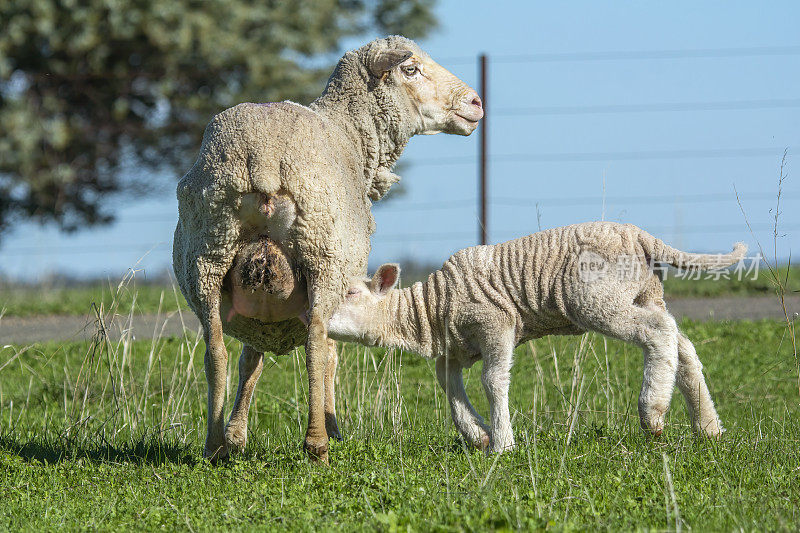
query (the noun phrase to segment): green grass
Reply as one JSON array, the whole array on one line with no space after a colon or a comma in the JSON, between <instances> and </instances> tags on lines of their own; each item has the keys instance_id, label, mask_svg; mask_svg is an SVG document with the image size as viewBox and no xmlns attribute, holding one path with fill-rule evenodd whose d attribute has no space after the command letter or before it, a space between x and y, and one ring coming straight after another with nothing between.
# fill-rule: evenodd
<instances>
[{"instance_id":1,"label":"green grass","mask_svg":"<svg viewBox=\"0 0 800 533\"><path fill-rule=\"evenodd\" d=\"M188 309L185 301L176 287L177 301L172 287L163 285L103 284L98 282L83 286L61 286L49 287L45 285L24 286L4 284L0 284L0 313L4 316L16 316L20 317L50 315L91 315L93 305L108 307L114 303L127 310L133 309L138 313L157 313L160 307L161 312L170 312L179 309Z\"/></svg>"},{"instance_id":2,"label":"green grass","mask_svg":"<svg viewBox=\"0 0 800 533\"><path fill-rule=\"evenodd\" d=\"M604 529L795 530L800 519L800 447L798 371L783 324L768 321L752 323L684 323L685 332L695 341L727 432L718 443L692 437L681 398L675 396L665 436L652 442L644 438L638 428L636 405L641 375L641 354L637 349L596 336L543 339L518 348L511 389L511 405L518 450L496 457L464 449L454 430L431 363L412 354L345 345L338 376L339 419L346 440L332 444L330 468L309 465L300 449L307 408L302 353L268 360L251 408L250 441L244 455L218 468L200 460L205 423L205 380L202 368L203 344L193 339L123 340L118 344L56 344L2 348L0 362L0 529L154 529L209 530L216 529L367 530ZM486 411L478 364L464 375L471 398L482 413ZM229 394L235 394L235 359L231 356ZM233 354L239 343L229 342Z\"/></svg>"},{"instance_id":3,"label":"green grass","mask_svg":"<svg viewBox=\"0 0 800 533\"><path fill-rule=\"evenodd\" d=\"M665 294L669 297L709 297L732 296L776 296L777 289L770 271L763 265L757 272L743 273L740 280L737 274L731 273L727 279L723 278L715 279L715 275L710 273L686 272L685 277L678 277L675 270L671 270L664 281ZM785 283L786 292L790 294L800 292L800 267L794 266L787 269L787 265L782 265L777 272Z\"/></svg>"},{"instance_id":4,"label":"green grass","mask_svg":"<svg viewBox=\"0 0 800 533\"><path fill-rule=\"evenodd\" d=\"M103 304L107 309L114 301L123 309L130 310L132 303L136 313L149 313L164 312L189 309L176 286L153 284L136 284L127 278L120 284L113 284L96 282L77 287L61 286L52 287L44 285L22 286L0 282L0 315L10 316L65 315L92 315L92 304ZM728 279L711 279L709 274L701 273L698 280L696 272L685 278L678 278L675 271L670 271L665 281L665 291L668 297L706 297L776 295L775 287L766 268L761 268L754 280L752 273L739 281L734 274ZM786 288L789 293L800 291L800 267L791 267ZM413 276L406 276L404 283L409 284L417 278L422 279L427 277L420 273ZM784 265L781 270L783 276L787 273Z\"/></svg>"}]
</instances>

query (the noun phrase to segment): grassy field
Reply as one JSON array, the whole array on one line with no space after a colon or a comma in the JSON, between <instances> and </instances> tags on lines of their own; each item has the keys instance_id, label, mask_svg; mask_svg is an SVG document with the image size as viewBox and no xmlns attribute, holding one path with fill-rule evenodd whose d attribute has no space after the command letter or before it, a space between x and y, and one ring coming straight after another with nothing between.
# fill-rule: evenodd
<instances>
[{"instance_id":1,"label":"grassy field","mask_svg":"<svg viewBox=\"0 0 800 533\"><path fill-rule=\"evenodd\" d=\"M307 405L303 354L268 360L251 409L250 441L245 454L218 468L200 460L204 432L205 388L202 340L170 338L152 340L2 347L0 360L0 529L163 529L200 530L219 529L365 530L604 529L795 530L800 522L800 446L798 370L784 325L774 322L740 323L684 323L684 329L696 344L727 432L718 443L692 437L681 397L675 396L664 437L650 442L639 432L635 405L641 378L641 352L598 336L544 339L519 347L511 386L511 404L518 450L497 457L466 449L457 437L430 363L412 354L344 345L338 377L339 418L346 440L332 444L331 467L310 466L300 449ZM464 377L478 410L486 411L478 363ZM232 356L229 394L235 393L235 360Z\"/></svg>"},{"instance_id":2,"label":"grassy field","mask_svg":"<svg viewBox=\"0 0 800 533\"><path fill-rule=\"evenodd\" d=\"M685 277L676 277L676 271L670 271L664 282L665 294L669 297L708 297L731 296L775 296L777 287L771 273L766 267L762 267L755 273L746 274L742 272L742 279L738 279L737 275L731 274L728 279L722 278L716 279L714 274L691 272ZM780 275L787 293L800 292L800 267L796 266L788 267L784 265L778 268L776 274Z\"/></svg>"},{"instance_id":3,"label":"grassy field","mask_svg":"<svg viewBox=\"0 0 800 533\"><path fill-rule=\"evenodd\" d=\"M186 310L187 306L177 287L160 284L137 284L135 280L125 279L122 283L96 282L74 287L41 285L23 286L0 282L0 315L10 316L63 315L92 315L92 305L103 305L107 308L113 301L122 309L133 309L138 313L169 312L179 309ZM775 286L767 269L762 267L754 278L751 274L740 280L733 276L728 279L715 279L705 272L697 279L680 278L671 270L665 281L665 290L668 297L702 297L775 295ZM800 267L793 267L788 270L787 292L800 291ZM408 284L425 277L421 272L413 276L406 276L403 283ZM787 271L785 266L780 269L783 276Z\"/></svg>"},{"instance_id":4,"label":"grassy field","mask_svg":"<svg viewBox=\"0 0 800 533\"><path fill-rule=\"evenodd\" d=\"M178 309L187 310L187 305L177 286L138 284L125 280L120 283L102 283L96 282L77 286L17 285L0 282L0 315L5 316L81 315L93 315L93 305L108 307L114 304L127 311L133 310L137 313L171 312Z\"/></svg>"}]
</instances>

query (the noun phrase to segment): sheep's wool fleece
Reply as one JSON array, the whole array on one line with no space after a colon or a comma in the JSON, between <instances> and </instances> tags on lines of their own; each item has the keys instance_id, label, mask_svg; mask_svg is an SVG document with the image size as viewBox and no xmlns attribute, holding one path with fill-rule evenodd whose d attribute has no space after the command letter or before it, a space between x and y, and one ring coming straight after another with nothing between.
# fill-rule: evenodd
<instances>
[{"instance_id":1,"label":"sheep's wool fleece","mask_svg":"<svg viewBox=\"0 0 800 533\"><path fill-rule=\"evenodd\" d=\"M742 258L747 248L740 243L730 255L690 254L673 248L634 225L609 222L590 222L551 229L500 244L467 248L456 253L424 283L418 282L408 288L390 291L377 314L379 323L389 325L377 340L379 345L399 345L427 357L435 357L444 353L460 353L470 357L479 357L478 346L489 332L500 331L507 325L514 327L516 343L548 335L578 334L590 328L593 314L603 314L607 308L622 308L635 300L663 305L663 288L659 277L649 267L650 261L662 262L676 266L695 265L705 268L732 264ZM595 273L586 270L587 262L607 267L603 277L596 281L591 278ZM627 271L614 271L618 267L631 268ZM629 265L619 259L631 259Z\"/></svg>"},{"instance_id":2,"label":"sheep's wool fleece","mask_svg":"<svg viewBox=\"0 0 800 533\"><path fill-rule=\"evenodd\" d=\"M369 195L374 188L373 182L391 168L411 135L400 110L392 107L391 97L385 94L392 87L370 87L371 80L366 66L369 55L386 48L408 48L424 54L412 41L397 36L378 40L345 55L338 64L323 95L308 107L292 103L241 104L217 114L206 128L199 156L177 187L179 218L174 237L173 266L181 291L196 314L211 300L243 244L260 237L242 223L240 211L242 196L253 191L268 195L283 190L295 201L298 215L284 244L312 288L323 294L342 294L350 277L364 275L374 226ZM282 354L304 343L308 332L298 318L269 324L237 315L230 323L223 320L223 331L260 351ZM221 298L223 308L230 297L223 291Z\"/></svg>"}]
</instances>

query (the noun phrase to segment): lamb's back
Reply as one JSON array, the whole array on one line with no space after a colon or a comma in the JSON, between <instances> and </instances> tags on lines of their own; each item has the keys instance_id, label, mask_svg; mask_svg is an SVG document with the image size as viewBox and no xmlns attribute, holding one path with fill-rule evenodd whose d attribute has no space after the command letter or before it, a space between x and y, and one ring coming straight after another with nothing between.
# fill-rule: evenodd
<instances>
[{"instance_id":1,"label":"lamb's back","mask_svg":"<svg viewBox=\"0 0 800 533\"><path fill-rule=\"evenodd\" d=\"M525 332L525 337L543 335L568 327L566 296L578 278L581 258L587 252L598 254L607 259L613 259L623 253L635 254L640 248L638 242L639 229L634 226L608 222L589 222L545 230L523 237L494 245L470 247L457 252L447 260L441 271L442 278L446 280L447 288L439 291L451 295L449 304L442 305L443 311L452 315L460 307L469 306L473 308L483 306L487 313L500 311L515 321L519 330Z\"/></svg>"}]
</instances>

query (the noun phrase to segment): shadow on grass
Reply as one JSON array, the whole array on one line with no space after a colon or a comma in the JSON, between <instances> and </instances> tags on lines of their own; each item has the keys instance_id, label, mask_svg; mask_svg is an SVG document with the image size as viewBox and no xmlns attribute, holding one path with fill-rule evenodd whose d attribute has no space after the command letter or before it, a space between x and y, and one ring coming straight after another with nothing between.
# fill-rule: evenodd
<instances>
[{"instance_id":1,"label":"shadow on grass","mask_svg":"<svg viewBox=\"0 0 800 533\"><path fill-rule=\"evenodd\" d=\"M49 464L84 459L96 462L115 463L130 463L160 465L169 463L174 464L194 466L203 460L195 452L186 445L161 441L151 438L144 438L117 446L109 444L93 445L73 442L65 439L49 441L43 438L34 438L21 442L14 438L6 435L0 435L0 450L13 454L28 462L37 462Z\"/></svg>"}]
</instances>

